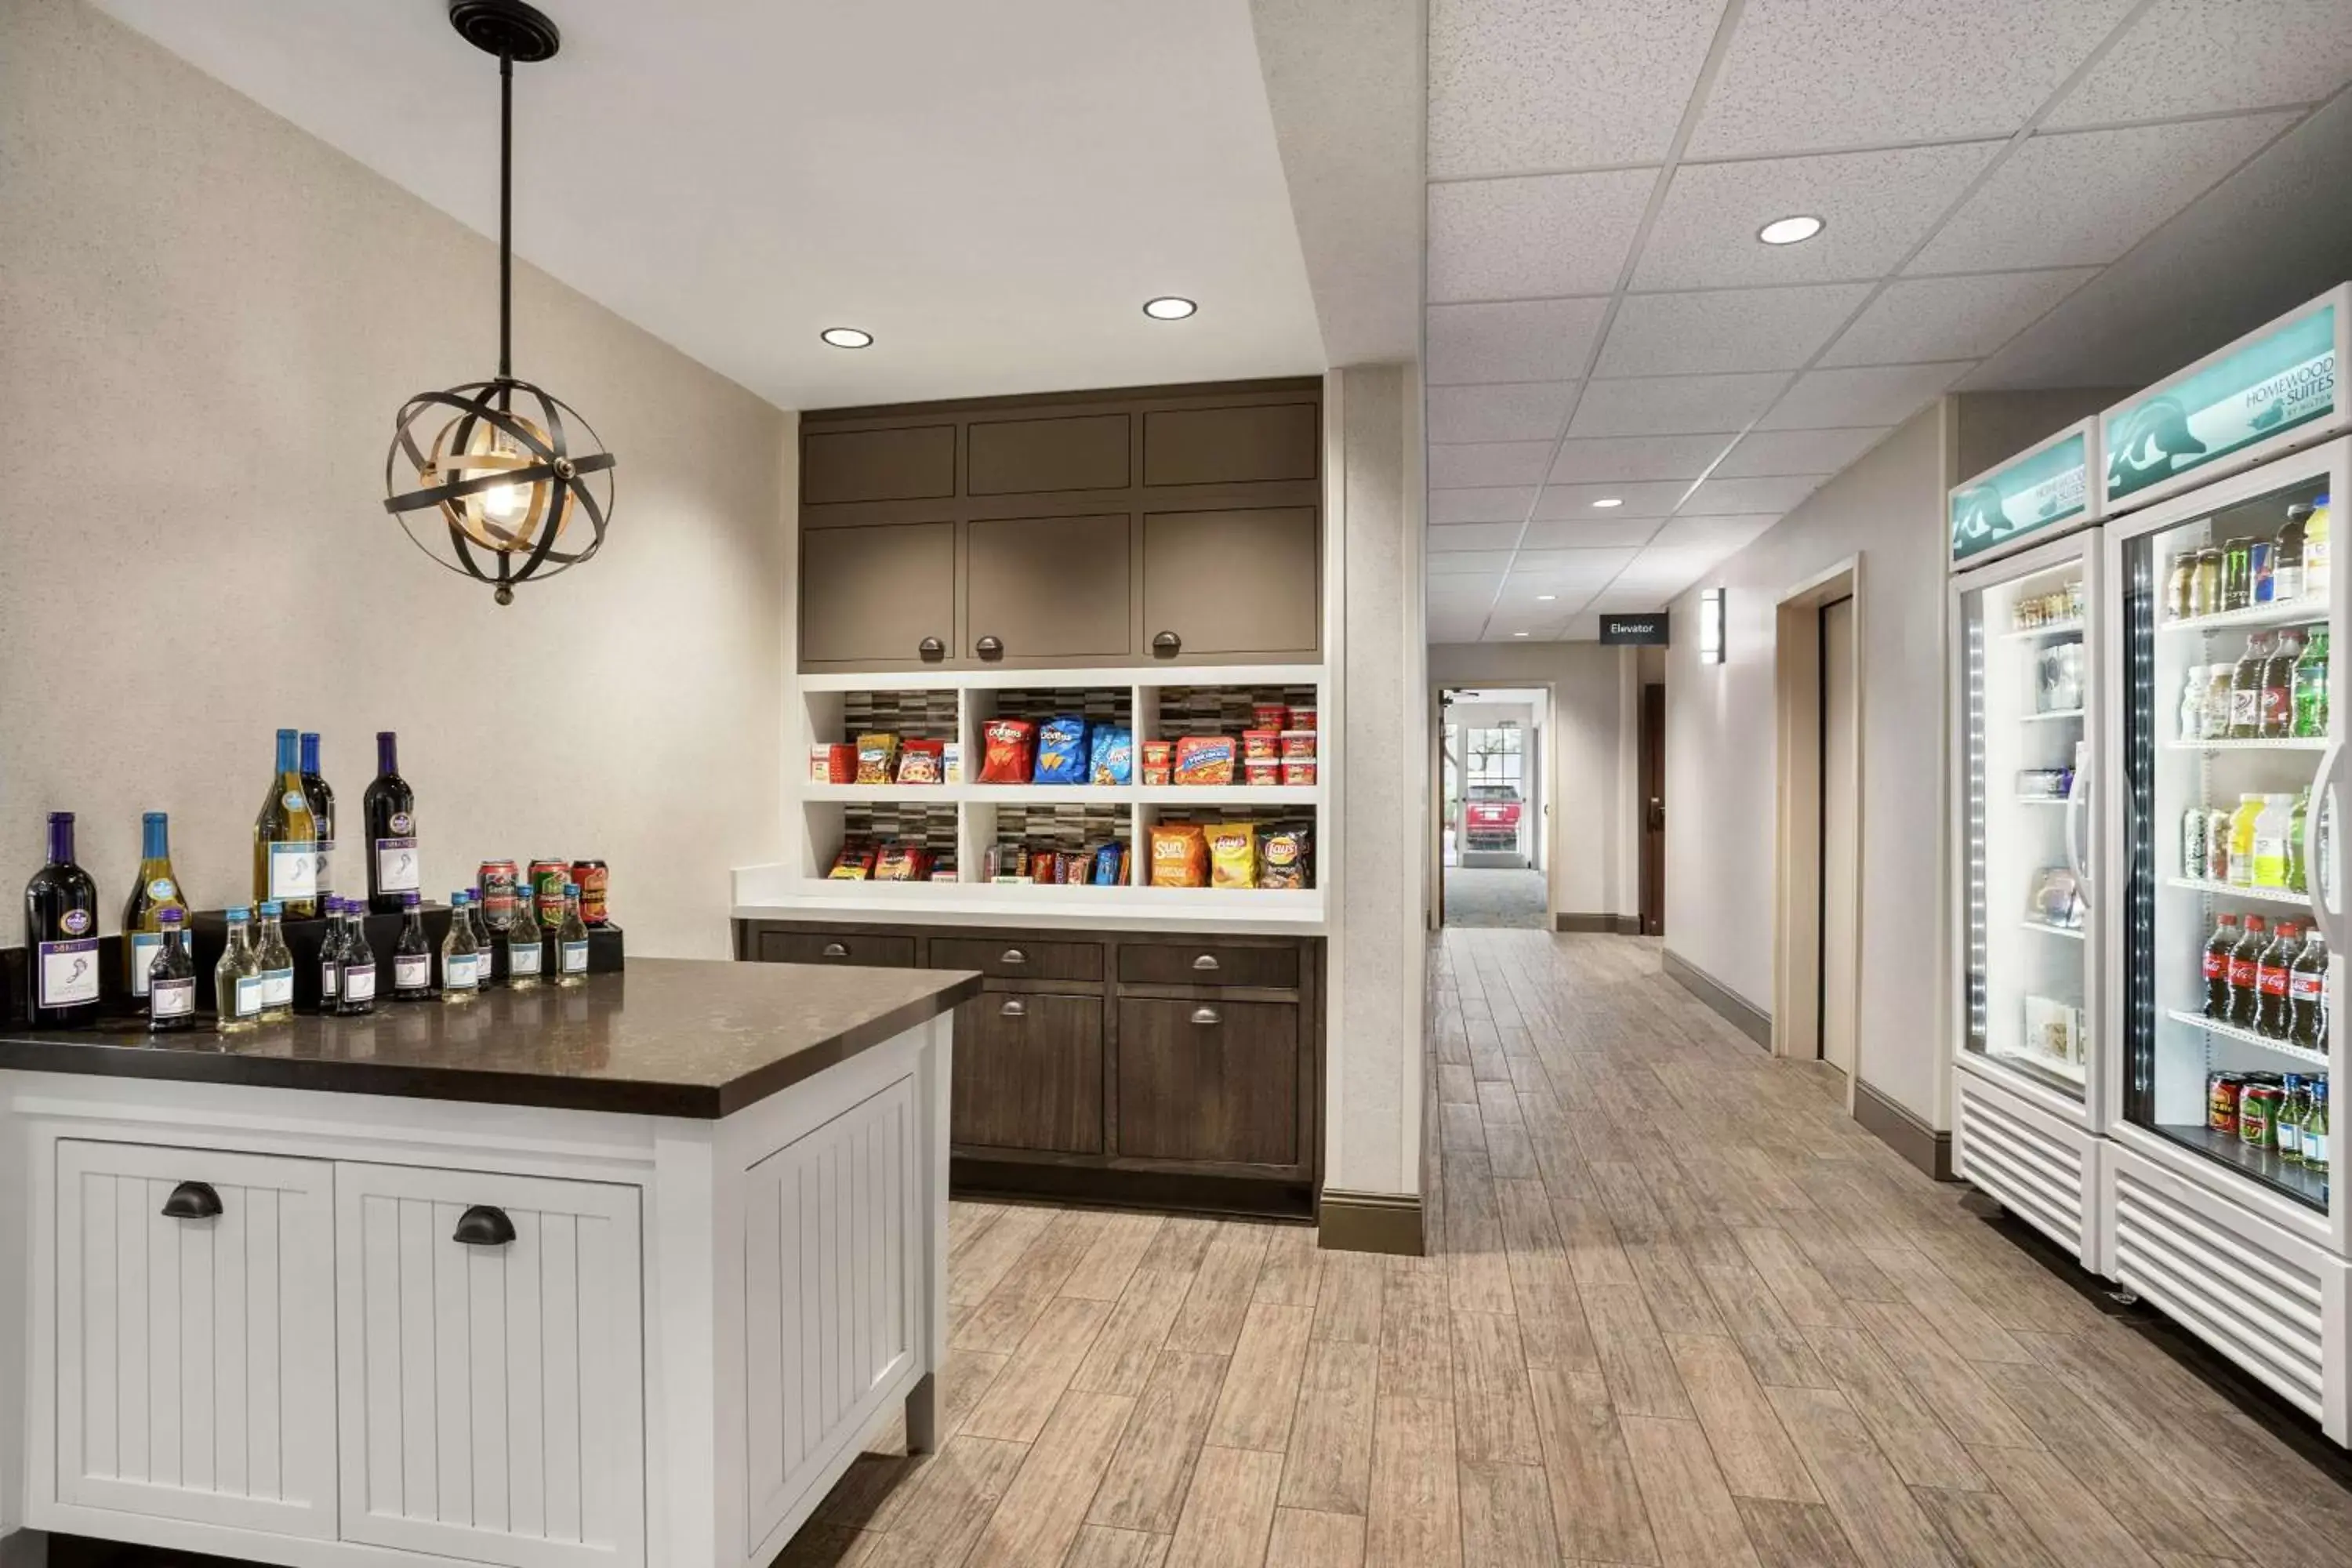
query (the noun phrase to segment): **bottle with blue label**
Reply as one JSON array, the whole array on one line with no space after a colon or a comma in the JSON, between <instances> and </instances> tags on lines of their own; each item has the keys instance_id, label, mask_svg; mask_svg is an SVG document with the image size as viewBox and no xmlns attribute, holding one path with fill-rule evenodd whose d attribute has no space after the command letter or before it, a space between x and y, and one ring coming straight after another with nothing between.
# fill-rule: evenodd
<instances>
[{"instance_id":1,"label":"bottle with blue label","mask_svg":"<svg viewBox=\"0 0 2352 1568\"><path fill-rule=\"evenodd\" d=\"M149 1029L155 1033L192 1030L195 1025L196 968L186 942L182 910L166 908L156 916L162 941L147 974Z\"/></svg>"},{"instance_id":2,"label":"bottle with blue label","mask_svg":"<svg viewBox=\"0 0 2352 1568\"><path fill-rule=\"evenodd\" d=\"M125 991L134 1013L148 1012L150 970L164 943L161 918L165 911L177 910L184 931L192 914L170 859L168 816L161 811L143 814L142 859L121 921Z\"/></svg>"},{"instance_id":3,"label":"bottle with blue label","mask_svg":"<svg viewBox=\"0 0 2352 1568\"><path fill-rule=\"evenodd\" d=\"M269 792L257 818L254 834L254 900L279 903L284 913L301 920L317 915L318 824L302 780L298 730L283 729L277 731L277 756Z\"/></svg>"},{"instance_id":4,"label":"bottle with blue label","mask_svg":"<svg viewBox=\"0 0 2352 1568\"><path fill-rule=\"evenodd\" d=\"M223 1034L245 1032L258 1028L261 1019L264 984L258 957L250 940L250 910L240 905L226 910L226 946L215 967L216 1027Z\"/></svg>"},{"instance_id":5,"label":"bottle with blue label","mask_svg":"<svg viewBox=\"0 0 2352 1568\"><path fill-rule=\"evenodd\" d=\"M482 955L468 910L469 894L461 889L451 894L451 921L441 948L443 1000L447 1003L461 1004L476 1000L479 990L478 966Z\"/></svg>"},{"instance_id":6,"label":"bottle with blue label","mask_svg":"<svg viewBox=\"0 0 2352 1568\"><path fill-rule=\"evenodd\" d=\"M284 906L273 900L260 905L256 952L263 984L260 1021L266 1025L291 1022L294 994L293 955L282 931Z\"/></svg>"},{"instance_id":7,"label":"bottle with blue label","mask_svg":"<svg viewBox=\"0 0 2352 1568\"><path fill-rule=\"evenodd\" d=\"M38 1029L83 1028L95 1024L100 1003L97 892L93 879L74 861L75 818L72 813L55 812L48 816L47 860L26 884L25 905L28 1024Z\"/></svg>"},{"instance_id":8,"label":"bottle with blue label","mask_svg":"<svg viewBox=\"0 0 2352 1568\"><path fill-rule=\"evenodd\" d=\"M506 980L510 988L520 992L539 986L542 973L545 934L535 911L535 900L519 892L513 917L499 939L504 949Z\"/></svg>"},{"instance_id":9,"label":"bottle with blue label","mask_svg":"<svg viewBox=\"0 0 2352 1568\"><path fill-rule=\"evenodd\" d=\"M588 931L580 910L580 889L577 882L567 882L564 887L564 911L556 933L556 944L559 961L556 983L559 986L572 987L583 984L588 972Z\"/></svg>"}]
</instances>

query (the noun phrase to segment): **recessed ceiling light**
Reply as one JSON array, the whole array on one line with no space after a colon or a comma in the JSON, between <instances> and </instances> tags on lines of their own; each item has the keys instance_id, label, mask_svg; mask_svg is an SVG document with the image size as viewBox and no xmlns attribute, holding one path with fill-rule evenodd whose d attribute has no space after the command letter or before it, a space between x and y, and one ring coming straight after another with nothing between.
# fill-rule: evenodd
<instances>
[{"instance_id":1,"label":"recessed ceiling light","mask_svg":"<svg viewBox=\"0 0 2352 1568\"><path fill-rule=\"evenodd\" d=\"M1194 301L1181 297L1170 296L1156 298L1146 301L1142 308L1147 316L1162 321L1176 321L1187 318L1194 314L1198 307Z\"/></svg>"},{"instance_id":2,"label":"recessed ceiling light","mask_svg":"<svg viewBox=\"0 0 2352 1568\"><path fill-rule=\"evenodd\" d=\"M872 334L862 330L849 327L836 327L824 330L820 335L823 342L831 346L843 349L862 349L871 346L874 341Z\"/></svg>"},{"instance_id":3,"label":"recessed ceiling light","mask_svg":"<svg viewBox=\"0 0 2352 1568\"><path fill-rule=\"evenodd\" d=\"M1612 509L1621 507L1623 503L1622 498L1615 497L1604 497L1593 500L1591 505L1596 509Z\"/></svg>"},{"instance_id":4,"label":"recessed ceiling light","mask_svg":"<svg viewBox=\"0 0 2352 1568\"><path fill-rule=\"evenodd\" d=\"M1514 637L1522 638L1529 637L1530 633L1526 631L1517 631L1512 634Z\"/></svg>"},{"instance_id":5,"label":"recessed ceiling light","mask_svg":"<svg viewBox=\"0 0 2352 1568\"><path fill-rule=\"evenodd\" d=\"M1555 602L1559 596L1555 594L1542 594L1536 596L1539 602Z\"/></svg>"},{"instance_id":6,"label":"recessed ceiling light","mask_svg":"<svg viewBox=\"0 0 2352 1568\"><path fill-rule=\"evenodd\" d=\"M1799 243L1814 237L1825 228L1825 220L1819 216L1811 215L1795 215L1769 222L1759 230L1758 238L1765 244L1778 246Z\"/></svg>"}]
</instances>

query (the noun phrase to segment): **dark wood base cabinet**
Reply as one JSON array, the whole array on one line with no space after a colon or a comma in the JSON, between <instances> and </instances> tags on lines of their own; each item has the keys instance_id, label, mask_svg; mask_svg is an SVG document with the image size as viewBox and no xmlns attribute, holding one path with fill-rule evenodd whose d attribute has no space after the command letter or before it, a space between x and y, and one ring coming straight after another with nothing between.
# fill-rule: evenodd
<instances>
[{"instance_id":1,"label":"dark wood base cabinet","mask_svg":"<svg viewBox=\"0 0 2352 1568\"><path fill-rule=\"evenodd\" d=\"M1089 1202L1311 1216L1318 1178L1325 946L1323 939L1124 932L1101 935L1015 929L739 920L736 955L747 961L976 970L987 977L984 994L957 1012L951 1099L951 1184L961 1194L1046 1195Z\"/></svg>"}]
</instances>

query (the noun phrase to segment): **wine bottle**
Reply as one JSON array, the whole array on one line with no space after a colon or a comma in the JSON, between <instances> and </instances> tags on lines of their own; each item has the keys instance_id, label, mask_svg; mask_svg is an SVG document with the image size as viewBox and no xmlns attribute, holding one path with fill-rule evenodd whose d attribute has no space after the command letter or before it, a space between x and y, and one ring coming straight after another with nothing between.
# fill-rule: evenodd
<instances>
[{"instance_id":1,"label":"wine bottle","mask_svg":"<svg viewBox=\"0 0 2352 1568\"><path fill-rule=\"evenodd\" d=\"M241 905L226 910L226 945L215 967L216 1027L220 1033L246 1032L258 1027L262 1009L263 982L258 960L249 940L249 910Z\"/></svg>"},{"instance_id":2,"label":"wine bottle","mask_svg":"<svg viewBox=\"0 0 2352 1568\"><path fill-rule=\"evenodd\" d=\"M488 992L500 978L497 962L498 945L478 894L468 892L465 912L477 942L476 980L478 991Z\"/></svg>"},{"instance_id":3,"label":"wine bottle","mask_svg":"<svg viewBox=\"0 0 2352 1568\"><path fill-rule=\"evenodd\" d=\"M97 892L93 879L74 862L74 814L58 811L49 815L47 861L26 884L27 1022L35 1028L83 1028L95 1023L100 1005Z\"/></svg>"},{"instance_id":4,"label":"wine bottle","mask_svg":"<svg viewBox=\"0 0 2352 1568\"><path fill-rule=\"evenodd\" d=\"M421 893L422 882L413 791L398 772L395 732L378 732L379 772L362 797L369 858L368 879L370 911L381 914L403 913L406 893Z\"/></svg>"},{"instance_id":5,"label":"wine bottle","mask_svg":"<svg viewBox=\"0 0 2352 1568\"><path fill-rule=\"evenodd\" d=\"M394 948L394 996L396 1001L424 1001L432 995L432 951L423 922L420 892L409 891L400 895L404 921Z\"/></svg>"},{"instance_id":6,"label":"wine bottle","mask_svg":"<svg viewBox=\"0 0 2352 1568\"><path fill-rule=\"evenodd\" d=\"M166 910L178 911L184 928L191 914L170 861L168 816L161 811L143 814L142 861L121 920L125 990L136 1013L148 1012L150 969L164 944L161 917Z\"/></svg>"},{"instance_id":7,"label":"wine bottle","mask_svg":"<svg viewBox=\"0 0 2352 1568\"><path fill-rule=\"evenodd\" d=\"M293 957L282 931L283 906L274 900L259 905L259 929L256 942L256 955L263 985L260 1021L265 1024L286 1023L292 1018L294 986Z\"/></svg>"},{"instance_id":8,"label":"wine bottle","mask_svg":"<svg viewBox=\"0 0 2352 1568\"><path fill-rule=\"evenodd\" d=\"M539 986L542 972L544 932L537 919L534 900L518 893L513 916L503 935L507 984L517 992Z\"/></svg>"},{"instance_id":9,"label":"wine bottle","mask_svg":"<svg viewBox=\"0 0 2352 1568\"><path fill-rule=\"evenodd\" d=\"M577 883L567 882L564 889L565 904L562 921L556 933L559 959L556 984L570 988L584 984L588 967L588 932L580 910L580 894Z\"/></svg>"},{"instance_id":10,"label":"wine bottle","mask_svg":"<svg viewBox=\"0 0 2352 1568\"><path fill-rule=\"evenodd\" d=\"M322 910L335 886L332 863L335 850L335 805L333 793L320 771L320 736L315 732L302 732L299 741L300 773L303 791L311 811L316 827L316 889Z\"/></svg>"},{"instance_id":11,"label":"wine bottle","mask_svg":"<svg viewBox=\"0 0 2352 1568\"><path fill-rule=\"evenodd\" d=\"M451 895L451 920L441 948L443 1000L447 1003L464 1003L475 1000L478 993L479 948L468 908L468 894L461 889Z\"/></svg>"},{"instance_id":12,"label":"wine bottle","mask_svg":"<svg viewBox=\"0 0 2352 1568\"><path fill-rule=\"evenodd\" d=\"M320 901L325 929L316 962L320 984L316 1009L324 1016L337 1013L340 994L340 977L345 932L343 917L344 900L334 896L322 896Z\"/></svg>"},{"instance_id":13,"label":"wine bottle","mask_svg":"<svg viewBox=\"0 0 2352 1568\"><path fill-rule=\"evenodd\" d=\"M364 1016L373 1012L376 989L376 960L363 926L364 900L354 899L341 900L344 917L344 938L339 950L336 1013L341 1016Z\"/></svg>"},{"instance_id":14,"label":"wine bottle","mask_svg":"<svg viewBox=\"0 0 2352 1568\"><path fill-rule=\"evenodd\" d=\"M196 972L194 959L185 943L183 910L167 906L155 914L161 940L147 976L149 1029L156 1033L185 1031L195 1026Z\"/></svg>"},{"instance_id":15,"label":"wine bottle","mask_svg":"<svg viewBox=\"0 0 2352 1568\"><path fill-rule=\"evenodd\" d=\"M299 732L289 728L277 731L277 758L270 792L255 823L255 902L276 901L297 919L313 916L317 910L317 823L303 788L299 754Z\"/></svg>"}]
</instances>

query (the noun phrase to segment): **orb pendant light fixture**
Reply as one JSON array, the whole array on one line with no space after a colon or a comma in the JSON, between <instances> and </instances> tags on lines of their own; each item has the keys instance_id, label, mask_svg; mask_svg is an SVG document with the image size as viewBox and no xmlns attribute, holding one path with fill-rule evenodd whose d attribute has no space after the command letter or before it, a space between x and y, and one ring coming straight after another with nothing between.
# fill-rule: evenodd
<instances>
[{"instance_id":1,"label":"orb pendant light fixture","mask_svg":"<svg viewBox=\"0 0 2352 1568\"><path fill-rule=\"evenodd\" d=\"M385 468L386 507L422 551L446 568L495 585L497 603L510 604L515 584L551 574L590 559L602 544L612 512L614 459L576 410L542 389L512 376L510 358L511 276L512 66L549 59L561 46L554 22L522 0L449 0L448 17L460 37L499 60L501 107L499 186L499 342L497 376L412 396L400 408Z\"/></svg>"}]
</instances>

